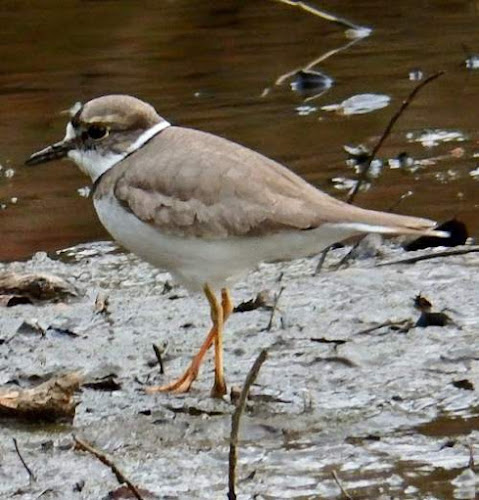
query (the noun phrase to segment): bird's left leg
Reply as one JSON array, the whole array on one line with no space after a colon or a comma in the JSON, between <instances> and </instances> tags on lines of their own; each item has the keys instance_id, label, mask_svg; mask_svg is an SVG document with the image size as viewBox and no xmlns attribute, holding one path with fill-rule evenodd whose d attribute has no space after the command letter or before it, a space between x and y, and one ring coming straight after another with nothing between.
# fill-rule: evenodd
<instances>
[{"instance_id":1,"label":"bird's left leg","mask_svg":"<svg viewBox=\"0 0 479 500\"><path fill-rule=\"evenodd\" d=\"M232 312L233 310L233 305L229 291L227 288L222 288L221 293L222 298L220 307L222 314L222 319L221 324L216 322L216 334L214 338L215 358L214 357L215 369L215 378L213 387L210 394L214 397L220 397L226 394L227 391L224 379L223 360L223 330L224 324ZM213 310L217 308L219 304L210 288L208 293L205 286L205 293L210 304L213 322L215 325Z\"/></svg>"}]
</instances>

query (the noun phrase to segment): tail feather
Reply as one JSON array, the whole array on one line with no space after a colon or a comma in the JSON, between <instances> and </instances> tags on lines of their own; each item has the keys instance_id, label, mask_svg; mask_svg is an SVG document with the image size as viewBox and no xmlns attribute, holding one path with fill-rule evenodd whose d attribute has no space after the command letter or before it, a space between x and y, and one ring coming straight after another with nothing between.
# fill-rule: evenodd
<instances>
[{"instance_id":1,"label":"tail feather","mask_svg":"<svg viewBox=\"0 0 479 500\"><path fill-rule=\"evenodd\" d=\"M376 233L388 235L404 235L427 236L434 236L444 238L450 237L450 233L446 231L436 230L433 228L426 228L402 226L397 225L395 226L386 226L375 224L356 222L344 222L342 223L336 223L333 225L346 229L361 233Z\"/></svg>"},{"instance_id":2,"label":"tail feather","mask_svg":"<svg viewBox=\"0 0 479 500\"><path fill-rule=\"evenodd\" d=\"M435 229L437 222L428 219L376 211L363 209L356 207L351 207L349 213L340 221L336 221L335 225L350 229L355 231L369 233L369 232L393 235L414 235L419 236L424 235L428 236L445 237L449 236L448 232Z\"/></svg>"}]
</instances>

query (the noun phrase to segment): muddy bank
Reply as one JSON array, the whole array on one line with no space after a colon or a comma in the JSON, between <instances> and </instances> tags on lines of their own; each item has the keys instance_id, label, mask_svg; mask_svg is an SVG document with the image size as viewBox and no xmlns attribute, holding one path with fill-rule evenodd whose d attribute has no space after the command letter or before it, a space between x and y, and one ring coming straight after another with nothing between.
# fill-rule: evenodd
<instances>
[{"instance_id":1,"label":"muddy bank","mask_svg":"<svg viewBox=\"0 0 479 500\"><path fill-rule=\"evenodd\" d=\"M378 267L378 263L407 256L401 250L384 245L381 256L352 262L349 268L335 272L331 269L345 251L332 251L321 274L313 276L317 259L260 267L232 289L236 303L248 300L264 289L272 296L283 288L271 329L266 331L271 312L265 308L232 315L225 332L225 365L228 384L240 387L261 348L270 353L253 388L242 422L238 490L242 498L341 498L340 491L331 474L334 469L353 498L474 498L474 476L469 466L471 448L477 455L479 403L478 299L479 253L423 261L415 264ZM65 301L24 304L0 309L0 386L27 388L62 372L81 371L90 383L75 395L78 403L73 424L22 424L13 420L1 420L0 498L102 499L119 486L110 470L88 455L73 449L72 433L82 437L108 453L134 483L161 498L226 498L231 402L209 398L213 377L211 358L204 367L190 395L145 395L144 385L165 382L180 374L201 342L210 323L205 299L170 285L170 277L105 243L78 247L52 259L41 253L29 261L0 265L0 271L51 273L68 281L79 294ZM434 311L445 311L451 320L445 327L371 328L387 322L414 322L420 317L412 301L419 292L432 302ZM37 480L31 483L11 441L14 437ZM160 375L151 343L164 347L165 375ZM94 308L98 294L109 298L106 312ZM99 379L111 375L115 384L95 385Z\"/></svg>"}]
</instances>

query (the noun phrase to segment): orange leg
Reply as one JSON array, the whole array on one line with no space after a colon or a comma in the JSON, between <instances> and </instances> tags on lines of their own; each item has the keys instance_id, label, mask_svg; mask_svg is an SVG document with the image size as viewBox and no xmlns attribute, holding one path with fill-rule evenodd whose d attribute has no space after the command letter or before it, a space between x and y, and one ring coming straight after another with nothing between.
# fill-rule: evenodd
<instances>
[{"instance_id":1,"label":"orange leg","mask_svg":"<svg viewBox=\"0 0 479 500\"><path fill-rule=\"evenodd\" d=\"M227 391L224 379L223 362L223 326L229 316L233 310L233 306L228 289L225 288L221 290L222 298L221 307L223 320L221 326L217 328L216 336L214 337L215 349L215 378L213 387L211 393L212 397L220 397L226 394Z\"/></svg>"},{"instance_id":2,"label":"orange leg","mask_svg":"<svg viewBox=\"0 0 479 500\"><path fill-rule=\"evenodd\" d=\"M231 298L228 289L222 289L222 301L220 305L215 295L209 286L205 284L204 291L210 305L213 325L198 352L183 375L176 380L168 384L161 386L151 386L146 389L146 393L167 392L172 392L181 393L188 392L192 384L197 377L202 362L206 353L212 344L215 343L215 382L212 392L212 396L220 396L226 393L226 386L224 382L222 351L222 333L224 323L231 313L233 309Z\"/></svg>"}]
</instances>

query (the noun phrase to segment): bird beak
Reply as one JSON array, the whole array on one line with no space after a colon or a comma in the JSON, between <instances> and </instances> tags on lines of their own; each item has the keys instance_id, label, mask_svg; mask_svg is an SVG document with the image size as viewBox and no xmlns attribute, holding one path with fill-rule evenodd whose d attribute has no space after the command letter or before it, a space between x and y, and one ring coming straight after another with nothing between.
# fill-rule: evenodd
<instances>
[{"instance_id":1,"label":"bird beak","mask_svg":"<svg viewBox=\"0 0 479 500\"><path fill-rule=\"evenodd\" d=\"M75 148L74 141L70 139L65 139L34 153L26 160L25 165L31 166L59 159L66 157L69 151Z\"/></svg>"}]
</instances>

